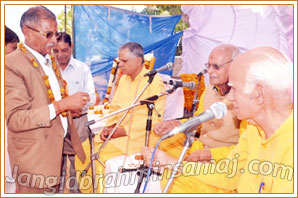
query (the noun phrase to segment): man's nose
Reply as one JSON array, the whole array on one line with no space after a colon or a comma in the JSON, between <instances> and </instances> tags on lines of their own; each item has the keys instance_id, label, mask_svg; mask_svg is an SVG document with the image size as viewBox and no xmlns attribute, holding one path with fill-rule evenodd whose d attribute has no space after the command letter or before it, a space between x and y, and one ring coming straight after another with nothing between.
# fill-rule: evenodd
<instances>
[{"instance_id":1,"label":"man's nose","mask_svg":"<svg viewBox=\"0 0 298 198\"><path fill-rule=\"evenodd\" d=\"M55 46L57 42L57 39L55 35L55 34L51 37L50 42L52 42Z\"/></svg>"},{"instance_id":2,"label":"man's nose","mask_svg":"<svg viewBox=\"0 0 298 198\"><path fill-rule=\"evenodd\" d=\"M62 52L60 50L57 54L58 57L61 57L62 56Z\"/></svg>"},{"instance_id":3,"label":"man's nose","mask_svg":"<svg viewBox=\"0 0 298 198\"><path fill-rule=\"evenodd\" d=\"M211 64L207 70L208 74L212 73L213 71L214 73L214 69L212 65Z\"/></svg>"}]
</instances>

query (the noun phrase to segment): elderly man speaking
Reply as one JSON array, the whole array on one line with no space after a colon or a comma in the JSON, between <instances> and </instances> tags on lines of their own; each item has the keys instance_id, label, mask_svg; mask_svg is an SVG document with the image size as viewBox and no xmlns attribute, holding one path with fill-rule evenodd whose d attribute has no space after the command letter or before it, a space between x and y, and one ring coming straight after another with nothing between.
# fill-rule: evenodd
<instances>
[{"instance_id":1,"label":"elderly man speaking","mask_svg":"<svg viewBox=\"0 0 298 198\"><path fill-rule=\"evenodd\" d=\"M231 90L229 94L229 98L233 103L238 119L249 121L256 126L249 125L243 135L240 137L238 145L232 150L227 159L222 159L224 163L210 164L209 170L214 172L201 172L197 168L202 167L203 163L196 163L196 169L187 170L188 164L193 162L185 162L181 171L182 177L177 177L170 189L170 193L278 193L293 193L293 81L293 64L282 54L277 50L270 47L259 47L248 51L237 57L232 63L229 72L229 83ZM153 160L158 161L162 160L160 164L172 164L176 163L176 159L170 157L160 150ZM143 155L148 163L151 158L152 149L147 148L143 148ZM184 177L186 173L189 177Z\"/></svg>"}]
</instances>

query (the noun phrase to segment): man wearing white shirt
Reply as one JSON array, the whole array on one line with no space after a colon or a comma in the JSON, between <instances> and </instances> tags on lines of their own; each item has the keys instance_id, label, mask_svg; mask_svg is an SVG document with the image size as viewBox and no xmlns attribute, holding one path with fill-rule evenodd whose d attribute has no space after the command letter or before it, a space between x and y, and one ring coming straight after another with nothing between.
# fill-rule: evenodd
<instances>
[{"instance_id":1,"label":"man wearing white shirt","mask_svg":"<svg viewBox=\"0 0 298 198\"><path fill-rule=\"evenodd\" d=\"M82 126L78 127L85 127L85 123L81 123L84 119L87 123L87 117L86 112L87 114L88 107L94 105L96 98L95 88L90 69L86 64L72 57L72 44L70 35L64 32L58 33L57 42L56 46L53 49L54 54L60 66L63 79L67 82L68 86L69 94L73 94L80 91L85 92L89 94L90 100L80 112L77 112L81 115L74 119L76 123L79 119ZM87 138L88 134L84 131L77 129L80 134L81 141L83 141Z\"/></svg>"},{"instance_id":2,"label":"man wearing white shirt","mask_svg":"<svg viewBox=\"0 0 298 198\"><path fill-rule=\"evenodd\" d=\"M25 43L20 45L17 50L5 57L5 115L7 123L8 135L8 150L10 157L13 178L16 182L17 193L55 193L60 182L63 142L65 135L70 134L71 138L71 144L76 153L80 156L80 160L85 161L86 157L81 145L77 131L73 123L72 116L76 116L77 111L85 106L90 99L88 93L81 92L68 96L66 84L61 77L54 58L49 55L53 47L56 43L56 38L57 24L55 15L49 10L42 6L38 6L28 9L22 16L20 24L25 38Z\"/></svg>"},{"instance_id":3,"label":"man wearing white shirt","mask_svg":"<svg viewBox=\"0 0 298 198\"><path fill-rule=\"evenodd\" d=\"M74 117L74 122L79 134L81 141L82 142L86 140L88 136L90 129L84 124L88 121L87 117L87 113L88 107L94 105L96 98L94 83L92 77L89 67L84 63L72 57L72 44L70 35L65 32L60 32L57 36L57 43L53 50L55 56L60 66L63 79L67 82L68 86L69 94L73 94L80 91L85 92L89 94L90 100L83 109L79 109L77 113L80 116ZM74 166L74 151L71 155L68 151L68 153L64 153L63 171L67 173L66 168L69 167L70 176L75 178L76 174ZM70 191L75 193L79 192L77 184L74 178L69 185ZM65 142L65 149L67 146L67 142ZM67 157L70 161L68 163Z\"/></svg>"}]
</instances>

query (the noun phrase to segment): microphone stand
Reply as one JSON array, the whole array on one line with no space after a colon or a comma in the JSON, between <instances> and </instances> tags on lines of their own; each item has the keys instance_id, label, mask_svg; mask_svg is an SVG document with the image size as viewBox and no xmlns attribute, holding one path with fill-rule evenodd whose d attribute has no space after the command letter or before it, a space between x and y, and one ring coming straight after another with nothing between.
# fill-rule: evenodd
<instances>
[{"instance_id":1,"label":"microphone stand","mask_svg":"<svg viewBox=\"0 0 298 198\"><path fill-rule=\"evenodd\" d=\"M93 193L96 193L95 177L96 173L95 166L95 161L93 160L98 159L101 164L103 164L99 159L95 157L94 152L94 144L93 139L95 135L92 132L89 126L88 127L89 131L89 135L90 149L90 160L91 164L92 178L93 189ZM84 174L83 177L87 171L86 169L86 172L84 172L85 170L81 173Z\"/></svg>"},{"instance_id":2,"label":"microphone stand","mask_svg":"<svg viewBox=\"0 0 298 198\"><path fill-rule=\"evenodd\" d=\"M148 147L149 143L149 136L151 131L152 125L152 112L155 106L153 101L147 100L143 100L145 101L140 101L141 105L144 104L146 104L148 109L148 116L146 126L146 133L145 142L145 146ZM147 174L148 167L145 166L144 163L138 168L136 169L130 169L122 168L121 170L122 174L124 172L130 172L137 171L137 174L139 177L137 186L134 192L135 193L140 193L140 188L144 178L145 178ZM160 173L154 172L155 174L160 175ZM159 113L158 116L160 117ZM158 99L157 97L156 99Z\"/></svg>"},{"instance_id":3,"label":"microphone stand","mask_svg":"<svg viewBox=\"0 0 298 198\"><path fill-rule=\"evenodd\" d=\"M197 86L196 87L195 95L193 101L191 112L192 113L192 117L193 117L198 105L199 100L198 99L198 93L199 87L201 80L201 78L203 74L199 73L197 76L199 77Z\"/></svg>"},{"instance_id":4,"label":"microphone stand","mask_svg":"<svg viewBox=\"0 0 298 198\"><path fill-rule=\"evenodd\" d=\"M91 160L84 170L82 171L81 176L82 177L85 175L90 167L91 165L92 173L93 191L95 194L96 190L95 180L96 176L95 166L95 162L94 160L96 159L105 167L104 163L99 159L99 155L100 151L104 148L119 126L128 113L130 109L135 107L141 104L140 102L136 104L135 104L140 97L146 89L152 82L156 73L148 76L149 78L146 85L145 86L133 101L131 106L117 111L110 114L101 118L96 121L94 120L86 122L85 125L88 126L88 127L96 122L100 121L126 110L125 114L123 115L111 132L105 141L101 146L95 154L94 151L94 144L93 139L94 135L90 129L90 133L89 137L90 145L90 160ZM152 98L157 96L155 96L151 97L146 100L154 99ZM173 91L167 93L171 93L175 90L171 90ZM159 97L158 95L157 98Z\"/></svg>"},{"instance_id":5,"label":"microphone stand","mask_svg":"<svg viewBox=\"0 0 298 198\"><path fill-rule=\"evenodd\" d=\"M185 140L183 149L179 157L178 161L175 166L172 172L171 176L166 185L164 189L163 193L167 193L173 181L176 174L181 163L184 158L184 155L185 157L187 151L191 146L193 142L194 138L193 139L194 133L191 133L187 132L186 135L186 140Z\"/></svg>"},{"instance_id":6,"label":"microphone stand","mask_svg":"<svg viewBox=\"0 0 298 198\"><path fill-rule=\"evenodd\" d=\"M141 105L146 104L148 109L148 117L146 125L146 131L145 146L148 147L149 145L149 136L151 131L152 125L152 121L151 116L152 118L152 112L154 108L154 103L153 101L157 100L159 97L170 94L173 92L178 88L176 87L171 88L173 89L168 90L165 92L148 98L142 101L140 101ZM140 188L145 177L147 177L148 169L148 167L144 165L146 163L144 163L138 168L134 169L130 169L122 168L121 170L122 174L124 172L130 172L137 171L137 174L139 177L137 186L134 192L135 193L140 193ZM161 173L155 171L151 171L151 174L149 175L154 174L160 176L161 176Z\"/></svg>"}]
</instances>

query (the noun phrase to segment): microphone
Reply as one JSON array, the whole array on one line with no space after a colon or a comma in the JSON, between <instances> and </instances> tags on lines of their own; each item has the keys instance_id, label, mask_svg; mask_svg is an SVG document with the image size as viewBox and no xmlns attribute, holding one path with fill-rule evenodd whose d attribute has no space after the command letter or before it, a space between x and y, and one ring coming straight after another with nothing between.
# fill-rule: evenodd
<instances>
[{"instance_id":1,"label":"microphone","mask_svg":"<svg viewBox=\"0 0 298 198\"><path fill-rule=\"evenodd\" d=\"M199 77L208 72L208 71L209 70L205 69L203 70L197 74L197 77Z\"/></svg>"},{"instance_id":2,"label":"microphone","mask_svg":"<svg viewBox=\"0 0 298 198\"><path fill-rule=\"evenodd\" d=\"M173 68L173 64L174 63L170 62L165 65L161 67L151 71L145 74L144 77L147 76L151 76L156 74L157 73L167 70L172 70Z\"/></svg>"},{"instance_id":3,"label":"microphone","mask_svg":"<svg viewBox=\"0 0 298 198\"><path fill-rule=\"evenodd\" d=\"M221 102L217 102L213 104L212 104L209 109L195 117L176 127L172 130L166 134L161 138L163 140L173 136L178 133L180 133L182 132L186 134L191 133L201 124L210 120L215 119L213 118L219 119L224 117L227 113L227 108L225 104Z\"/></svg>"},{"instance_id":4,"label":"microphone","mask_svg":"<svg viewBox=\"0 0 298 198\"><path fill-rule=\"evenodd\" d=\"M177 81L173 80L171 80L163 82L170 85L172 85L175 87L173 88L185 87L192 90L192 88L193 90L196 86L195 82L190 81L190 82Z\"/></svg>"}]
</instances>

